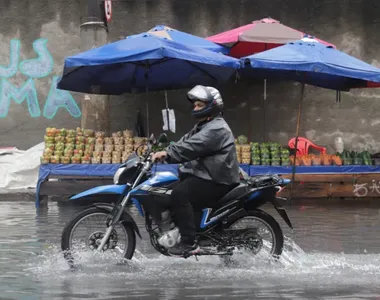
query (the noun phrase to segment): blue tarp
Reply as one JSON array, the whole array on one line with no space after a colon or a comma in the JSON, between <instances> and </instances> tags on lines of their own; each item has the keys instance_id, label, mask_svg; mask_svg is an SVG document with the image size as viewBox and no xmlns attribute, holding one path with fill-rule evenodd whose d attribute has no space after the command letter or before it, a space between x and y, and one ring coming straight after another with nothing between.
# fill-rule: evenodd
<instances>
[{"instance_id":1,"label":"blue tarp","mask_svg":"<svg viewBox=\"0 0 380 300\"><path fill-rule=\"evenodd\" d=\"M212 42L206 39L193 35L168 27L164 25L158 25L153 28L148 31L148 32L165 38L166 37L176 42L187 45L200 47L211 51L218 52L225 54L229 54L229 48Z\"/></svg>"},{"instance_id":2,"label":"blue tarp","mask_svg":"<svg viewBox=\"0 0 380 300\"><path fill-rule=\"evenodd\" d=\"M214 85L228 80L240 67L240 60L195 46L191 46L164 39L148 33L128 37L123 40L112 43L66 58L64 65L63 75L57 85L59 89L95 94L117 95L129 92L140 92L186 88L191 87L197 84Z\"/></svg>"},{"instance_id":3,"label":"blue tarp","mask_svg":"<svg viewBox=\"0 0 380 300\"><path fill-rule=\"evenodd\" d=\"M339 90L347 90L358 87L366 87L369 82L380 82L380 69L340 51L312 40L308 39L295 42L291 42L285 45L263 52L242 58L246 65L243 73L254 77L267 78L274 78L299 81L300 82L322 87Z\"/></svg>"},{"instance_id":4,"label":"blue tarp","mask_svg":"<svg viewBox=\"0 0 380 300\"><path fill-rule=\"evenodd\" d=\"M373 173L380 173L380 166L373 166L351 165L347 165L345 166L297 166L295 171L296 175L299 174L341 174L339 173L348 174ZM292 166L249 166L249 175L252 176L256 175L275 174L292 174Z\"/></svg>"},{"instance_id":5,"label":"blue tarp","mask_svg":"<svg viewBox=\"0 0 380 300\"><path fill-rule=\"evenodd\" d=\"M118 164L47 164L40 166L39 175L36 191L36 206L39 206L39 193L41 184L51 175L82 176L97 176L112 177L120 165ZM296 174L338 174L342 173L346 174L375 173L380 173L380 166L363 166L352 165L348 166L311 166L313 167L300 166L296 167ZM252 166L243 164L239 166L251 176L269 174L292 174L292 167L276 166ZM178 166L169 164L158 164L153 167L152 171L154 173L158 171L170 171L177 175L178 173Z\"/></svg>"}]
</instances>

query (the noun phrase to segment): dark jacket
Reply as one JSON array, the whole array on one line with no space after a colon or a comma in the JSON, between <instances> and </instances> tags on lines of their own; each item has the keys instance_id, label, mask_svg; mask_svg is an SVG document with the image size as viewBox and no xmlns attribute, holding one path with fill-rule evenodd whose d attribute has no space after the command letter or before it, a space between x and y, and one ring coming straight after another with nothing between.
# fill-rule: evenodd
<instances>
[{"instance_id":1,"label":"dark jacket","mask_svg":"<svg viewBox=\"0 0 380 300\"><path fill-rule=\"evenodd\" d=\"M231 185L236 184L240 182L239 171L239 165L237 159L236 149L234 141L234 137L230 128L222 117L217 117L212 120L197 124L194 128L177 142L167 147L166 151L168 155L167 161L170 163L184 163L180 168L180 172L193 175L200 178L222 184Z\"/></svg>"}]
</instances>

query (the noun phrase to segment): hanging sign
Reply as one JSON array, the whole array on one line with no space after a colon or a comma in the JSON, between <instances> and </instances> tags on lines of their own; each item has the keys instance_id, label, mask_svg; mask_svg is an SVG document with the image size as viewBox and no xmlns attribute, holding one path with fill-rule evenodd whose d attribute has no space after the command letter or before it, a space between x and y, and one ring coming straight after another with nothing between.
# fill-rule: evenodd
<instances>
[{"instance_id":1,"label":"hanging sign","mask_svg":"<svg viewBox=\"0 0 380 300\"><path fill-rule=\"evenodd\" d=\"M105 15L108 23L109 22L110 22L112 15L112 1L110 0L106 0L105 2L104 0L105 10Z\"/></svg>"}]
</instances>

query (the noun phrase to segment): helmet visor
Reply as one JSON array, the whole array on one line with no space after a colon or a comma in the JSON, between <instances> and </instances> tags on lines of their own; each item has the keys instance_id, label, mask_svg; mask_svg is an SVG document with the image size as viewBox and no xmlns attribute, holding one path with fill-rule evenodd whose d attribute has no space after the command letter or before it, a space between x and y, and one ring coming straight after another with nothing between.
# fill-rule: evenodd
<instances>
[{"instance_id":1,"label":"helmet visor","mask_svg":"<svg viewBox=\"0 0 380 300\"><path fill-rule=\"evenodd\" d=\"M205 87L201 86L202 85L197 85L187 93L188 99L192 102L193 102L197 100L203 101L207 101L209 96Z\"/></svg>"}]
</instances>

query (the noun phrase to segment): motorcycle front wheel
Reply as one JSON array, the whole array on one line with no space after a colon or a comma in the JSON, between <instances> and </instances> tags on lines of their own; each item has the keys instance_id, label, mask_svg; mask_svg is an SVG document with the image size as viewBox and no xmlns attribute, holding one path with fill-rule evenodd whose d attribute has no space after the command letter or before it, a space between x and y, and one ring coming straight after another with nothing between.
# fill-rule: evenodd
<instances>
[{"instance_id":1,"label":"motorcycle front wheel","mask_svg":"<svg viewBox=\"0 0 380 300\"><path fill-rule=\"evenodd\" d=\"M65 259L72 265L74 264L74 258L77 254L90 251L97 252L97 248L107 229L106 221L109 217L109 213L105 210L97 207L91 207L76 214L66 225L63 230L61 238L61 248L64 254ZM136 245L136 236L132 227L124 223L118 223L113 229L109 239L103 249L103 253L111 254L114 257L125 259L132 259ZM82 233L82 235L76 233Z\"/></svg>"}]
</instances>

